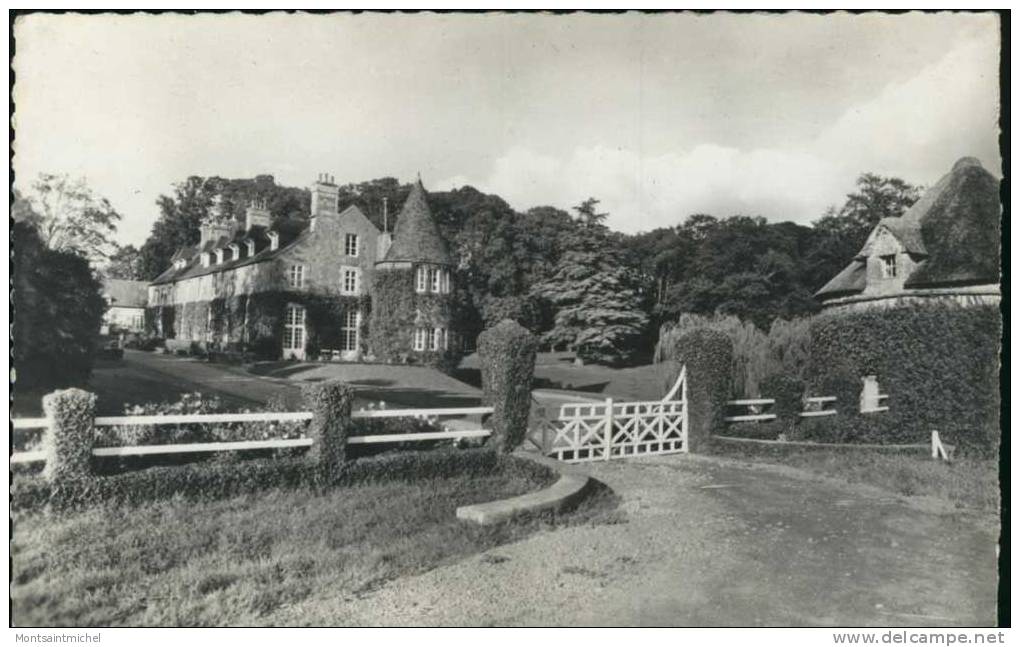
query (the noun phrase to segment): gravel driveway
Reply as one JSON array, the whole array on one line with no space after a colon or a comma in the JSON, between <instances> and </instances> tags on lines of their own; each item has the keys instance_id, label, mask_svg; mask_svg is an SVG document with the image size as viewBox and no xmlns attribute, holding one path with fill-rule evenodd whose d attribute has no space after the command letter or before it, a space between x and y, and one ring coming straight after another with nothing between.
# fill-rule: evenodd
<instances>
[{"instance_id":1,"label":"gravel driveway","mask_svg":"<svg viewBox=\"0 0 1020 647\"><path fill-rule=\"evenodd\" d=\"M363 595L327 591L271 618L272 624L359 625L585 625L723 625L756 626L991 625L995 623L997 518L953 509L938 502L904 498L867 486L850 485L778 466L753 465L710 457L671 456L612 461L579 468L610 485L624 499L625 523L557 529L414 577L394 581Z\"/></svg>"}]
</instances>

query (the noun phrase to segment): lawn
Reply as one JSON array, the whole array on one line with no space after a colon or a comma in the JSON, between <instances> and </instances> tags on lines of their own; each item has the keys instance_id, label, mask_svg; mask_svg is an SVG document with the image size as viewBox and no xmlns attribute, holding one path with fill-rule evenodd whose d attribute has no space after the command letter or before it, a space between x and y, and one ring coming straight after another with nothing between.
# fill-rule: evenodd
<instances>
[{"instance_id":1,"label":"lawn","mask_svg":"<svg viewBox=\"0 0 1020 647\"><path fill-rule=\"evenodd\" d=\"M933 460L923 453L891 453L879 450L826 448L766 447L715 442L711 453L751 461L786 465L825 476L838 478L849 482L869 484L906 496L927 496L942 500L957 508L997 513L999 509L999 465L997 459L966 457L957 458L951 463Z\"/></svg>"},{"instance_id":2,"label":"lawn","mask_svg":"<svg viewBox=\"0 0 1020 647\"><path fill-rule=\"evenodd\" d=\"M493 472L483 477L431 479L414 482L365 485L318 493L301 490L279 490L203 503L172 500L132 507L100 507L62 515L36 513L16 518L11 546L13 623L17 626L83 626L272 625L274 612L313 595L356 596L388 580L424 571L520 538L549 526L550 519L535 519L485 528L457 520L453 513L458 506L518 495L546 485L515 470ZM609 494L594 498L556 523L585 520L610 504ZM306 622L331 622L320 618Z\"/></svg>"},{"instance_id":3,"label":"lawn","mask_svg":"<svg viewBox=\"0 0 1020 647\"><path fill-rule=\"evenodd\" d=\"M547 353L537 354L533 384L535 388L570 391L600 398L611 397L622 400L659 400L668 392L676 378L676 367L673 363L651 364L631 367L617 368L593 364L574 365L575 354L565 352ZM458 379L476 386L480 385L480 361L475 353L464 358L454 374Z\"/></svg>"}]
</instances>

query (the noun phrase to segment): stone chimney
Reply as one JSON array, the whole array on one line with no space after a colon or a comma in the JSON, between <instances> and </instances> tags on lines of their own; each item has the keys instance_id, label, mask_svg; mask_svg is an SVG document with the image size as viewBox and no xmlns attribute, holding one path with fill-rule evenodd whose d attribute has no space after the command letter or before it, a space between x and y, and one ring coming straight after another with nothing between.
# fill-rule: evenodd
<instances>
[{"instance_id":1,"label":"stone chimney","mask_svg":"<svg viewBox=\"0 0 1020 647\"><path fill-rule=\"evenodd\" d=\"M267 208L267 203L265 199L258 198L252 200L246 210L245 219L245 231L250 231L253 227L257 226L269 229L271 222L271 215Z\"/></svg>"},{"instance_id":2,"label":"stone chimney","mask_svg":"<svg viewBox=\"0 0 1020 647\"><path fill-rule=\"evenodd\" d=\"M209 209L207 217L203 220L200 226L200 245L204 245L207 241L214 241L224 236L229 237L233 235L237 223L229 217L226 213L222 194L217 194L213 199L212 204Z\"/></svg>"},{"instance_id":3,"label":"stone chimney","mask_svg":"<svg viewBox=\"0 0 1020 647\"><path fill-rule=\"evenodd\" d=\"M339 189L335 183L333 175L325 174L320 174L317 180L311 187L311 217L314 218L319 215L325 215L336 214L338 211L338 205Z\"/></svg>"}]
</instances>

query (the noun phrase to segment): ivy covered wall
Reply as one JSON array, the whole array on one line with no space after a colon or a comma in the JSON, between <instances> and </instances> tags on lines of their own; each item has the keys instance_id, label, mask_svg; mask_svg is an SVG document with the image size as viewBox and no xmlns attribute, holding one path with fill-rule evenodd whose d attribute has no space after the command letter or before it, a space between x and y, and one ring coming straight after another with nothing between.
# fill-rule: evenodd
<instances>
[{"instance_id":1,"label":"ivy covered wall","mask_svg":"<svg viewBox=\"0 0 1020 647\"><path fill-rule=\"evenodd\" d=\"M370 345L376 361L421 364L451 371L459 361L461 354L456 299L455 293L417 293L415 289L415 267L402 268L377 268L374 279L374 296L370 330ZM444 328L449 332L448 350L430 351L414 351L414 335L417 328Z\"/></svg>"},{"instance_id":2,"label":"ivy covered wall","mask_svg":"<svg viewBox=\"0 0 1020 647\"><path fill-rule=\"evenodd\" d=\"M247 295L217 298L210 301L181 303L170 306L155 306L147 309L147 324L152 335L158 333L157 322L162 322L163 337L193 340L206 343L210 349L227 350L246 350L266 359L281 358L285 310L289 303L305 307L306 351L307 357L315 357L322 348L337 349L341 348L341 325L347 312L360 310L359 351L362 356L368 355L368 324L371 314L371 300L368 295L350 296L297 291L274 290Z\"/></svg>"}]
</instances>

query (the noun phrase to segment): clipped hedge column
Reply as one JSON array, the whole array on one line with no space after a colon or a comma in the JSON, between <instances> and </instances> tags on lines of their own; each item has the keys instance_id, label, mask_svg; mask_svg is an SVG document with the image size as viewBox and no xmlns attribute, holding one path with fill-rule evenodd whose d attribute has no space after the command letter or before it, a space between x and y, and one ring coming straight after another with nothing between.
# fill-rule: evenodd
<instances>
[{"instance_id":1,"label":"clipped hedge column","mask_svg":"<svg viewBox=\"0 0 1020 647\"><path fill-rule=\"evenodd\" d=\"M314 440L308 455L310 459L325 468L337 467L345 462L347 438L352 427L351 412L354 396L354 388L338 379L321 383L304 385L302 389L302 395L307 406L314 414L309 426L309 436Z\"/></svg>"},{"instance_id":2,"label":"clipped hedge column","mask_svg":"<svg viewBox=\"0 0 1020 647\"><path fill-rule=\"evenodd\" d=\"M92 465L92 452L95 435L94 421L95 415L96 395L80 389L72 388L53 392L44 396L42 402L46 417L50 419L50 425L43 437L43 450L47 458L42 475L50 481L59 481L87 477L93 474Z\"/></svg>"},{"instance_id":3,"label":"clipped hedge column","mask_svg":"<svg viewBox=\"0 0 1020 647\"><path fill-rule=\"evenodd\" d=\"M724 432L726 401L731 398L733 348L732 341L725 333L715 330L702 328L689 331L677 339L672 349L672 358L680 364L686 366L688 422L688 452L704 451L713 434Z\"/></svg>"},{"instance_id":4,"label":"clipped hedge column","mask_svg":"<svg viewBox=\"0 0 1020 647\"><path fill-rule=\"evenodd\" d=\"M523 443L526 434L530 410L531 387L538 343L534 336L525 328L513 321L507 319L482 332L478 339L478 348L481 361L482 384L484 401L494 407L492 421L493 435L490 441L498 451L509 453Z\"/></svg>"},{"instance_id":5,"label":"clipped hedge column","mask_svg":"<svg viewBox=\"0 0 1020 647\"><path fill-rule=\"evenodd\" d=\"M800 421L800 414L803 410L803 399L806 386L802 380L792 375L781 373L776 373L768 376L761 380L759 389L762 398L775 398L774 412L783 432L789 434Z\"/></svg>"}]
</instances>

